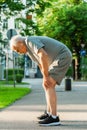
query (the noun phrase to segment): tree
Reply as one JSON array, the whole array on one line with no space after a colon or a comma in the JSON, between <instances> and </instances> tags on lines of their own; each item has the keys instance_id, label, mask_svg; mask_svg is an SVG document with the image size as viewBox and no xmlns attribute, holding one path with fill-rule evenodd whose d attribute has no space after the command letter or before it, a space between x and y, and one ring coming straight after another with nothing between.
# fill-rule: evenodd
<instances>
[{"instance_id":1,"label":"tree","mask_svg":"<svg viewBox=\"0 0 87 130\"><path fill-rule=\"evenodd\" d=\"M8 18L12 16L17 16L17 14L19 15L16 20L19 21L19 22L24 24L24 26L22 26L18 29L21 30L21 34L24 35L30 35L40 33L40 31L39 31L35 17L35 15L42 15L42 13L45 9L46 7L50 5L50 2L47 0L46 1L42 0L38 1L40 0L26 0L26 5L21 1L23 0L17 0L16 2L13 0L0 0L0 7L1 11L3 8L3 12L7 19ZM24 11L25 13L25 18L24 15L22 15L21 11ZM28 17L31 16L31 18ZM32 17L33 15L33 19Z\"/></svg>"},{"instance_id":2,"label":"tree","mask_svg":"<svg viewBox=\"0 0 87 130\"><path fill-rule=\"evenodd\" d=\"M14 0L0 0L0 8L3 8L3 13L6 15L10 15L8 16L14 15L18 13L20 12L18 11L22 11L20 10L24 9L24 7L25 7L21 1L22 0L18 0L18 2L14 2Z\"/></svg>"},{"instance_id":3,"label":"tree","mask_svg":"<svg viewBox=\"0 0 87 130\"><path fill-rule=\"evenodd\" d=\"M73 53L73 51L74 49L77 55L78 61L78 78L80 78L80 53L79 53L81 49L81 43L83 43L86 45L86 49L87 47L86 42L87 44L87 3L81 1L77 4L75 0L74 2L76 3L69 4L65 3L61 4L58 6L59 3L56 3L55 9L54 6L50 9L46 9L48 10L44 12L45 17L38 20L43 21L43 23L39 24L41 27L43 34L43 35L47 35L63 42L70 48ZM69 2L71 2L70 0ZM67 1L68 3L68 0Z\"/></svg>"},{"instance_id":4,"label":"tree","mask_svg":"<svg viewBox=\"0 0 87 130\"><path fill-rule=\"evenodd\" d=\"M21 32L19 32L23 35L31 35L40 34L41 33L37 25L36 16L38 15L40 15L38 16L43 15L43 11L44 11L46 7L50 6L50 2L46 1L46 2L43 0L38 1L40 0L32 0L34 1L30 0L27 0L26 7L25 5L26 10L25 13L25 17L22 17L22 16L16 19L19 21L23 23L24 25L23 27L22 25Z\"/></svg>"},{"instance_id":5,"label":"tree","mask_svg":"<svg viewBox=\"0 0 87 130\"><path fill-rule=\"evenodd\" d=\"M2 16L4 13L6 20L13 16L15 17L15 21L18 22L19 22L19 26L18 30L20 30L20 34L25 35L30 35L39 34L40 32L38 27L37 24L35 17L36 17L35 14L42 15L42 13L45 9L46 7L50 5L50 2L49 2L42 0L38 1L40 0L26 0L26 4L22 3L24 1L20 0L0 0L0 10L1 16ZM3 23L2 17L1 17L0 18L0 26L1 24L2 23ZM1 32L0 33L0 38L3 39L2 36L3 36ZM3 24L2 26L2 31L3 29ZM0 41L1 43L2 45L2 41ZM24 16L23 14L24 12Z\"/></svg>"},{"instance_id":6,"label":"tree","mask_svg":"<svg viewBox=\"0 0 87 130\"><path fill-rule=\"evenodd\" d=\"M75 51L75 52L77 55L78 64L77 68L78 80L81 76L80 69L80 56L81 44L84 43L86 48L87 48L87 44L86 46L87 40L87 23L86 25L87 21L87 4L80 4L76 6L74 6L71 8L65 11L65 17L61 18L58 19L60 19L58 24L60 29L58 29L59 31L57 36L56 34L56 38L59 39L68 45L72 46L71 47L72 52L74 49Z\"/></svg>"}]
</instances>

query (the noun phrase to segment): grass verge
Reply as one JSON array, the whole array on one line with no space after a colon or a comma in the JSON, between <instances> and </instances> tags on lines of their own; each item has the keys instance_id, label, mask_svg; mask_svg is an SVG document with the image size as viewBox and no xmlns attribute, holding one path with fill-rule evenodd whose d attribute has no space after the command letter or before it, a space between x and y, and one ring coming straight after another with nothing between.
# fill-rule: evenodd
<instances>
[{"instance_id":1,"label":"grass verge","mask_svg":"<svg viewBox=\"0 0 87 130\"><path fill-rule=\"evenodd\" d=\"M10 85L14 84L14 82L12 81L1 80L0 83L0 85L7 85L5 84ZM22 82L20 83L16 83L16 85L23 84L25 85L26 83L26 85L30 83Z\"/></svg>"},{"instance_id":2,"label":"grass verge","mask_svg":"<svg viewBox=\"0 0 87 130\"><path fill-rule=\"evenodd\" d=\"M4 108L9 105L11 104L17 100L21 98L27 94L31 92L31 89L29 88L15 87L17 88L9 87L0 87L0 109Z\"/></svg>"}]
</instances>

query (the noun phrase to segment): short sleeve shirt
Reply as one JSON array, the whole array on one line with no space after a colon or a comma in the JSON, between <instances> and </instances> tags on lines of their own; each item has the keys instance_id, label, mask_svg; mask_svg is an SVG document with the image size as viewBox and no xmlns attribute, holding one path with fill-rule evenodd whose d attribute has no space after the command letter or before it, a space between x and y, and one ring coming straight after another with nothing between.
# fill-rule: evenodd
<instances>
[{"instance_id":1,"label":"short sleeve shirt","mask_svg":"<svg viewBox=\"0 0 87 130\"><path fill-rule=\"evenodd\" d=\"M31 37L27 37L26 42L26 43L28 50L28 54L32 60L33 59L35 62L39 63L39 58L37 54L39 50L39 49L43 48L47 53L49 57L49 64L51 64L58 55L61 56L61 54L62 54L67 51L71 54L69 49L66 47L68 46L66 46L62 43L52 38L45 36L29 36Z\"/></svg>"}]
</instances>

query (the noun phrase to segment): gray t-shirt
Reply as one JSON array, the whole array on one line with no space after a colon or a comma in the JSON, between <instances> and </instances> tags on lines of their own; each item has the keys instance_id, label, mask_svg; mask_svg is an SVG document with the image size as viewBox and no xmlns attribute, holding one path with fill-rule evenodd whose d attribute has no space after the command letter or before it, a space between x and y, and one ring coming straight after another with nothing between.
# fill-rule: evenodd
<instances>
[{"instance_id":1,"label":"gray t-shirt","mask_svg":"<svg viewBox=\"0 0 87 130\"><path fill-rule=\"evenodd\" d=\"M56 40L46 36L30 36L28 37L27 37L25 41L26 41L26 44L28 48L28 53L27 53L31 59L38 63L39 63L39 58L37 54L39 49L43 48L47 53L49 57L49 64L50 64L55 60L56 56L59 56L65 52L69 52L70 56L71 54L71 53L69 49L62 43Z\"/></svg>"}]
</instances>

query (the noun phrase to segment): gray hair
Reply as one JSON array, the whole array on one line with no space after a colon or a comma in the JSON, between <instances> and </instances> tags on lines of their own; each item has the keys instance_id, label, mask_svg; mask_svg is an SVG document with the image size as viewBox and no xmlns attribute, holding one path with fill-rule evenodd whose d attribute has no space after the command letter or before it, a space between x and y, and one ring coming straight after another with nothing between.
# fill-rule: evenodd
<instances>
[{"instance_id":1,"label":"gray hair","mask_svg":"<svg viewBox=\"0 0 87 130\"><path fill-rule=\"evenodd\" d=\"M10 48L14 47L12 46L17 46L17 43L20 41L24 42L24 37L23 37L20 35L16 35L12 37L10 41Z\"/></svg>"}]
</instances>

